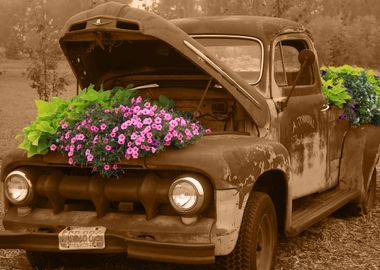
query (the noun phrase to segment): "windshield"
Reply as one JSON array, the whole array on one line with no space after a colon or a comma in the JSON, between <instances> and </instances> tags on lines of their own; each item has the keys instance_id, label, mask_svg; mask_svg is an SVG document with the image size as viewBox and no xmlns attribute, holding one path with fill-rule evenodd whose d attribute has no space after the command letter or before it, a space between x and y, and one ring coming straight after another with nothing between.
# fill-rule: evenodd
<instances>
[{"instance_id":1,"label":"windshield","mask_svg":"<svg viewBox=\"0 0 380 270\"><path fill-rule=\"evenodd\" d=\"M262 67L262 46L260 42L254 38L244 37L204 36L192 36L205 47L221 61L251 84L255 84L260 80Z\"/></svg>"}]
</instances>

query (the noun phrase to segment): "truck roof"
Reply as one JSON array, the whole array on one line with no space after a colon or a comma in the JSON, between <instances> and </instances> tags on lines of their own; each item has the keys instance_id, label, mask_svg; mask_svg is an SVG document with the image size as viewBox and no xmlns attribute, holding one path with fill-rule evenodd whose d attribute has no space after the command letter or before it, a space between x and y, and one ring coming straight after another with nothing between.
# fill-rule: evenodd
<instances>
[{"instance_id":1,"label":"truck roof","mask_svg":"<svg viewBox=\"0 0 380 270\"><path fill-rule=\"evenodd\" d=\"M206 17L187 18L171 20L174 24L190 35L204 34L217 35L235 35L250 36L258 38L262 40L269 40L278 35L283 33L296 32L303 32L307 30L299 23L289 20L280 18L260 16L204 16Z\"/></svg>"}]
</instances>

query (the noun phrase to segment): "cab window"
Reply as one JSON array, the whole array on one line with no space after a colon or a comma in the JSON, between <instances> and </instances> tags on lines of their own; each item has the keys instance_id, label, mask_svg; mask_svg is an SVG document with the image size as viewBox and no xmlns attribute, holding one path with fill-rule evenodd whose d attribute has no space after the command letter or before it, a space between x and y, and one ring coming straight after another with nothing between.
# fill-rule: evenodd
<instances>
[{"instance_id":1,"label":"cab window","mask_svg":"<svg viewBox=\"0 0 380 270\"><path fill-rule=\"evenodd\" d=\"M301 65L298 60L298 56L301 51L308 48L306 42L302 40L284 40L277 43L275 47L274 58L274 77L276 82L278 86L282 87L291 86L294 82ZM297 85L310 85L314 83L314 79L312 70L312 66L308 66L298 80Z\"/></svg>"}]
</instances>

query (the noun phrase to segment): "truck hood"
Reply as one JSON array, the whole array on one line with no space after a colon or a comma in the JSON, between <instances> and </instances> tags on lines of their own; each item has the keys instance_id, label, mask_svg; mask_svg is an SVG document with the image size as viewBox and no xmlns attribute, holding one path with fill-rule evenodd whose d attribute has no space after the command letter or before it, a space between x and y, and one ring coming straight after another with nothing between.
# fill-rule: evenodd
<instances>
[{"instance_id":1,"label":"truck hood","mask_svg":"<svg viewBox=\"0 0 380 270\"><path fill-rule=\"evenodd\" d=\"M160 74L181 75L199 75L211 77L232 94L237 101L245 108L247 112L259 127L264 127L269 122L269 111L265 99L254 86L250 85L228 67L216 59L198 42L172 23L159 16L143 10L132 8L127 5L113 2L109 2L78 14L69 19L64 27L60 43L61 47L71 66L82 88L92 83L100 87L107 76L128 75Z\"/></svg>"},{"instance_id":2,"label":"truck hood","mask_svg":"<svg viewBox=\"0 0 380 270\"><path fill-rule=\"evenodd\" d=\"M211 135L202 137L198 142L185 148L181 149L168 148L166 151L144 158L127 160L123 160L119 163L126 166L157 170L181 170L198 172L208 177L212 182L216 189L242 188L243 189L247 188L255 182L259 176L268 170L280 170L288 174L289 172L289 158L287 150L281 145L275 142L251 136L241 135L224 135ZM51 152L45 155L36 155L28 159L24 151L17 149L5 157L1 170L1 180L14 169L21 166L69 166L67 162L67 158L60 154L55 152Z\"/></svg>"}]
</instances>

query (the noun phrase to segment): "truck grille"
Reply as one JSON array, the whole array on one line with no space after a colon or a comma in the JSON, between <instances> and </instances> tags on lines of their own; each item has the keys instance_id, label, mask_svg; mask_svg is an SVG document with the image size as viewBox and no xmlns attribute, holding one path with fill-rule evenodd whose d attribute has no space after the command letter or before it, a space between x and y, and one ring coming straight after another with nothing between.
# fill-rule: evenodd
<instances>
[{"instance_id":1,"label":"truck grille","mask_svg":"<svg viewBox=\"0 0 380 270\"><path fill-rule=\"evenodd\" d=\"M158 173L139 170L128 170L125 176L115 179L105 179L97 175L79 175L65 174L61 171L56 171L49 174L41 175L35 184L35 188L36 192L40 198L45 198L56 215L65 210L85 208L96 211L98 217L101 217L110 211L128 211L132 209L145 211L147 219L152 219L158 213L161 208L172 209L168 197L168 192L170 185L173 181L174 177L163 176Z\"/></svg>"}]
</instances>

